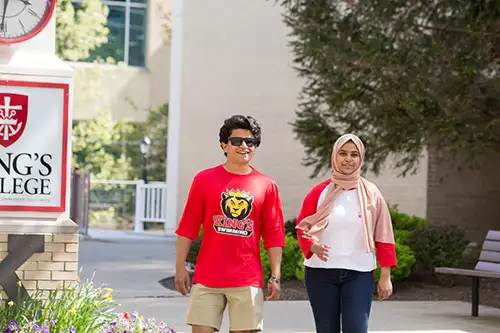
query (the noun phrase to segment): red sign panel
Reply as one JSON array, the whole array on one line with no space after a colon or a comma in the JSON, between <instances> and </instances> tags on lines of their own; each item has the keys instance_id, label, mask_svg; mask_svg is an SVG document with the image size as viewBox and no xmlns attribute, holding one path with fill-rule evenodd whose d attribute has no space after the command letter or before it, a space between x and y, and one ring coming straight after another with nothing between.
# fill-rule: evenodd
<instances>
[{"instance_id":1,"label":"red sign panel","mask_svg":"<svg viewBox=\"0 0 500 333\"><path fill-rule=\"evenodd\" d=\"M5 148L8 147L14 143L21 137L26 125L28 113L28 96L26 95L7 93L0 93L0 145Z\"/></svg>"}]
</instances>

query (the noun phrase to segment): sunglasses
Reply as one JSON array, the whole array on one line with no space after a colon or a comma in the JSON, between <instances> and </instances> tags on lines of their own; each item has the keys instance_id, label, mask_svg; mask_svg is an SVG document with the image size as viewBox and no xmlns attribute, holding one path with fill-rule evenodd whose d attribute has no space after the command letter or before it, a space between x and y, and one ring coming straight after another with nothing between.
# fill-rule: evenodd
<instances>
[{"instance_id":1,"label":"sunglasses","mask_svg":"<svg viewBox=\"0 0 500 333\"><path fill-rule=\"evenodd\" d=\"M241 146L243 142L249 147L253 147L257 145L258 141L254 138L248 138L234 137L230 137L228 141L234 146Z\"/></svg>"}]
</instances>

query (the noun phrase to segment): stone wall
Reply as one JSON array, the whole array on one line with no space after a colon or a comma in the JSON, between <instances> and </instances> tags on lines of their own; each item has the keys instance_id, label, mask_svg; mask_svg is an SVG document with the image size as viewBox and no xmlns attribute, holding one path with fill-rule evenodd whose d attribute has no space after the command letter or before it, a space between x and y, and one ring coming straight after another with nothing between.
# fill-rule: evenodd
<instances>
[{"instance_id":1,"label":"stone wall","mask_svg":"<svg viewBox=\"0 0 500 333\"><path fill-rule=\"evenodd\" d=\"M16 271L19 278L30 296L34 296L35 292L40 291L42 298L46 296L50 290L55 290L58 286L63 289L78 280L78 261L79 237L77 233L73 234L64 234L50 233L44 235L44 253L36 253ZM0 233L0 262L6 258L8 254L8 233ZM0 293L2 300L7 300L8 296L0 285Z\"/></svg>"},{"instance_id":2,"label":"stone wall","mask_svg":"<svg viewBox=\"0 0 500 333\"><path fill-rule=\"evenodd\" d=\"M427 217L432 224L455 225L465 229L470 240L481 245L489 229L500 230L500 173L497 169L500 165L500 155L492 153L477 159L477 168L472 169L468 167L463 156L454 157L450 154L444 153L439 153L434 149L429 149L427 199Z\"/></svg>"}]
</instances>

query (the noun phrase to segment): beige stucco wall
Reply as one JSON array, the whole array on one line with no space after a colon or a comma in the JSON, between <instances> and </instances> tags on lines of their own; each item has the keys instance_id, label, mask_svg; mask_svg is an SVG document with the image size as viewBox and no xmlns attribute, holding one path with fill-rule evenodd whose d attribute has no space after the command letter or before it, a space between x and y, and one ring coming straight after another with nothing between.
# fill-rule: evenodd
<instances>
[{"instance_id":1,"label":"beige stucco wall","mask_svg":"<svg viewBox=\"0 0 500 333\"><path fill-rule=\"evenodd\" d=\"M122 65L99 65L80 62L70 64L75 70L75 103L72 117L76 120L93 118L101 108L109 108L115 120L136 120L140 121L145 119L150 108L167 102L169 94L169 86L170 46L165 37L164 24L169 23L165 19L171 10L172 0L150 0L148 8L146 56L146 66L142 68Z\"/></svg>"},{"instance_id":2,"label":"beige stucco wall","mask_svg":"<svg viewBox=\"0 0 500 333\"><path fill-rule=\"evenodd\" d=\"M218 145L218 131L224 119L234 114L245 114L255 116L263 127L263 143L255 155L254 166L275 179L280 187L286 218L295 217L299 211L303 198L311 187L324 178L312 180L308 178L310 171L301 165L304 150L302 145L295 140L289 122L294 119L298 93L301 87L301 82L292 68L292 58L286 40L287 31L281 20L280 10L273 1L259 0L194 0L185 2L184 13L183 60L180 150L178 217L182 212L192 178L200 170L223 162L224 157ZM426 161L423 157L423 170L415 176L405 179L397 179L394 172L386 171L378 178L367 176L378 184L388 200L399 205L404 212L425 216L426 178Z\"/></svg>"}]
</instances>

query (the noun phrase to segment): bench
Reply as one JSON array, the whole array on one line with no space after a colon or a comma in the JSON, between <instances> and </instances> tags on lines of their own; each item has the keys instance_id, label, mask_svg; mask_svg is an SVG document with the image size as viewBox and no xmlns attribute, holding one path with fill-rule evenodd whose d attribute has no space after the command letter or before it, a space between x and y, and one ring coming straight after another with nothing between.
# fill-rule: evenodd
<instances>
[{"instance_id":1,"label":"bench","mask_svg":"<svg viewBox=\"0 0 500 333\"><path fill-rule=\"evenodd\" d=\"M472 277L472 309L471 313L473 317L478 317L479 299L479 284L480 278L491 278L500 279L500 231L489 230L483 244L478 261L474 269L462 269L446 267L438 267L434 269L436 273L459 275Z\"/></svg>"}]
</instances>

